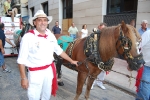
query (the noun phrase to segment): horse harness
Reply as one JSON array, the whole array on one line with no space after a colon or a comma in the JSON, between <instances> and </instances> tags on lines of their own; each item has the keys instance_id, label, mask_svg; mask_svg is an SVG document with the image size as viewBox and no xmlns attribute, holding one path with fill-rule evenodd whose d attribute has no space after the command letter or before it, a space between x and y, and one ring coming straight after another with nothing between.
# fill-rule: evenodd
<instances>
[{"instance_id":1,"label":"horse harness","mask_svg":"<svg viewBox=\"0 0 150 100\"><path fill-rule=\"evenodd\" d=\"M100 31L97 31L96 33L96 31L89 36L86 38L84 45L84 53L86 56L87 58L83 61L87 61L85 62L89 61L96 65L97 65L100 70L108 71L111 70L112 67L114 63L114 59L112 58L105 62L103 62L100 56L98 44L98 42L100 38ZM75 41L70 43L67 49L68 49L67 55L68 54L71 58L72 56L73 48L79 43L80 39L76 39ZM87 68L88 70L88 67Z\"/></svg>"},{"instance_id":2,"label":"horse harness","mask_svg":"<svg viewBox=\"0 0 150 100\"><path fill-rule=\"evenodd\" d=\"M118 54L119 54L119 50L120 48L123 49L123 53L121 54L120 55L124 57L126 57L128 63L130 67L130 69L134 70L138 70L141 66L140 65L145 63L144 59L143 61L143 56L141 52L137 57L133 57L130 53L131 48L132 44L131 39L125 36L124 35L124 34L121 28L120 29L120 35L116 43L116 46ZM117 46L119 42L120 42L120 44L118 48Z\"/></svg>"},{"instance_id":3,"label":"horse harness","mask_svg":"<svg viewBox=\"0 0 150 100\"><path fill-rule=\"evenodd\" d=\"M100 49L99 44L100 36L101 32L99 31L94 31L94 33L93 33L89 36L87 37L85 42L84 45L84 53L86 56L88 60L89 61L96 65L97 65L100 70L107 71L111 70L114 63L114 59L112 58L105 62L102 61L99 51L99 47Z\"/></svg>"}]
</instances>

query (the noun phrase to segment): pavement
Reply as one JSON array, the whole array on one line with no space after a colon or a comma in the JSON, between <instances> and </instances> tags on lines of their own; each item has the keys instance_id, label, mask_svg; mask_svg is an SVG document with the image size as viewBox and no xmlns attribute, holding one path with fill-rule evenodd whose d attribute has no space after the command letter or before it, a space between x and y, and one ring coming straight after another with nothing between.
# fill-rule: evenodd
<instances>
[{"instance_id":1,"label":"pavement","mask_svg":"<svg viewBox=\"0 0 150 100\"><path fill-rule=\"evenodd\" d=\"M137 71L128 71L127 68L128 65L126 61L124 60L120 60L122 59L115 58L115 62L112 68L112 71L108 72L110 73L106 75L105 79L106 83L108 83L125 91L134 95L136 95L136 89L135 84L136 80L135 80L137 73ZM135 78L130 78L130 79L125 75L128 75L133 77ZM107 87L106 88L107 90Z\"/></svg>"},{"instance_id":2,"label":"pavement","mask_svg":"<svg viewBox=\"0 0 150 100\"><path fill-rule=\"evenodd\" d=\"M134 100L135 98L135 96L130 94L130 93L135 91L135 85L134 87L135 80L132 80L130 87L129 86L128 78L127 77L111 71L105 78L106 84L103 85L106 87L106 90L103 90L96 86L91 90L90 95L90 99L88 100ZM10 73L3 73L1 67L0 70L0 75L2 75L2 77L0 77L0 91L1 97L0 95L0 100L28 100L27 95L27 91L21 88L20 83L20 75L19 70L17 66L16 57L12 58L8 57L9 58L5 58L5 60L7 68L11 69L13 71ZM77 72L69 69L65 67L62 67L63 76L62 79L64 83L64 86L59 86L56 97L51 96L51 100L73 100L74 97L76 92L77 76ZM115 63L113 67L113 70L126 74L129 74L129 72L126 68L127 65L125 61L117 59L115 59ZM83 91L81 95L79 100L85 100L84 97L85 92L86 88L86 83L83 87ZM125 92L121 90L126 90L130 92ZM132 72L135 76L137 74L133 72Z\"/></svg>"}]
</instances>

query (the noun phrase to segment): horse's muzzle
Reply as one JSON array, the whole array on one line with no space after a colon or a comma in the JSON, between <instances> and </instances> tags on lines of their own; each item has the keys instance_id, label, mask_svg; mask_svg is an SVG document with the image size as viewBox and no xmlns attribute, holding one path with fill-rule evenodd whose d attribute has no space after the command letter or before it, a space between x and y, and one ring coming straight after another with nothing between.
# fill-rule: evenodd
<instances>
[{"instance_id":1,"label":"horse's muzzle","mask_svg":"<svg viewBox=\"0 0 150 100\"><path fill-rule=\"evenodd\" d=\"M142 53L140 54L132 59L133 58L128 58L127 61L128 65L129 63L129 68L132 70L137 70L142 66L140 65L145 64L145 62L143 58L143 54Z\"/></svg>"}]
</instances>

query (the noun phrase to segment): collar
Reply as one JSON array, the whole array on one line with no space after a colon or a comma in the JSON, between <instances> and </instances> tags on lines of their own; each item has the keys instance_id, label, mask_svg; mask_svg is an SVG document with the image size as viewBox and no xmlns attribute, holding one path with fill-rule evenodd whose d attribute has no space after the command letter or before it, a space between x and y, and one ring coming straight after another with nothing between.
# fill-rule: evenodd
<instances>
[{"instance_id":1,"label":"collar","mask_svg":"<svg viewBox=\"0 0 150 100\"><path fill-rule=\"evenodd\" d=\"M28 32L33 34L39 37L43 37L47 39L48 34L47 33L47 29L44 31L46 31L44 35L42 35L35 29L33 30L29 30Z\"/></svg>"}]
</instances>

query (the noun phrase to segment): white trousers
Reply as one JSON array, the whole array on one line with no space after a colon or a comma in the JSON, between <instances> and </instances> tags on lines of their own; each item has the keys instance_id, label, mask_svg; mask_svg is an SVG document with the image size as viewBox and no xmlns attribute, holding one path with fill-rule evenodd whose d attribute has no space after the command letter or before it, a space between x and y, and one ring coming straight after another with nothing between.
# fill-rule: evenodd
<instances>
[{"instance_id":1,"label":"white trousers","mask_svg":"<svg viewBox=\"0 0 150 100\"><path fill-rule=\"evenodd\" d=\"M28 74L29 85L28 92L28 96L29 100L50 100L51 94L52 86L53 72L51 67L50 65L47 69L35 71L29 71Z\"/></svg>"},{"instance_id":2,"label":"white trousers","mask_svg":"<svg viewBox=\"0 0 150 100\"><path fill-rule=\"evenodd\" d=\"M97 76L97 80L103 81L106 75L106 72L105 71L101 71L101 73Z\"/></svg>"}]
</instances>

